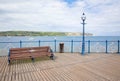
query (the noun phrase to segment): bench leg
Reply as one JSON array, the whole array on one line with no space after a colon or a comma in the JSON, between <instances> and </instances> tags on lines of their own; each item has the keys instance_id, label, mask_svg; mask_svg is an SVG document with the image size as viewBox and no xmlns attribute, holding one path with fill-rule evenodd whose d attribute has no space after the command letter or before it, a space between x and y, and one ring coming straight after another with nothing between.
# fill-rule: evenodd
<instances>
[{"instance_id":1,"label":"bench leg","mask_svg":"<svg viewBox=\"0 0 120 81\"><path fill-rule=\"evenodd\" d=\"M31 60L34 62L34 58L32 56Z\"/></svg>"},{"instance_id":2,"label":"bench leg","mask_svg":"<svg viewBox=\"0 0 120 81\"><path fill-rule=\"evenodd\" d=\"M8 59L8 64L10 64L10 59Z\"/></svg>"},{"instance_id":3,"label":"bench leg","mask_svg":"<svg viewBox=\"0 0 120 81\"><path fill-rule=\"evenodd\" d=\"M8 54L8 64L10 64L10 51Z\"/></svg>"},{"instance_id":4,"label":"bench leg","mask_svg":"<svg viewBox=\"0 0 120 81\"><path fill-rule=\"evenodd\" d=\"M54 60L54 54L51 54L50 59L53 60Z\"/></svg>"}]
</instances>

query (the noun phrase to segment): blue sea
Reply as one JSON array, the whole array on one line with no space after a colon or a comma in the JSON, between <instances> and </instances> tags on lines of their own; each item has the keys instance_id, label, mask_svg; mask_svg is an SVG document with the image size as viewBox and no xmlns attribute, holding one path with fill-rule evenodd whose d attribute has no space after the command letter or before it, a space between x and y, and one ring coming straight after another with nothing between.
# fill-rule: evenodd
<instances>
[{"instance_id":1,"label":"blue sea","mask_svg":"<svg viewBox=\"0 0 120 81\"><path fill-rule=\"evenodd\" d=\"M42 46L50 46L53 50L55 52L59 52L59 45L61 42L64 43L64 52L81 52L82 46L82 36L1 36L0 39L0 56L3 55L7 55L9 51L10 48L16 48L25 47ZM120 36L86 36L85 39L86 43L85 41L85 52L106 52L106 47L107 49L107 52L113 53L117 53L120 49L120 42L117 40L120 40ZM88 42L90 39L90 43ZM108 41L106 44L106 40ZM107 44L107 47L106 46Z\"/></svg>"},{"instance_id":2,"label":"blue sea","mask_svg":"<svg viewBox=\"0 0 120 81\"><path fill-rule=\"evenodd\" d=\"M38 40L45 41L55 40L59 40L72 41L70 40L78 41L82 41L82 36L1 36L0 38L0 42L12 42L27 41L40 41ZM105 40L112 41L116 41L120 40L120 36L86 36L85 39L86 41L90 40L91 41L107 41Z\"/></svg>"}]
</instances>

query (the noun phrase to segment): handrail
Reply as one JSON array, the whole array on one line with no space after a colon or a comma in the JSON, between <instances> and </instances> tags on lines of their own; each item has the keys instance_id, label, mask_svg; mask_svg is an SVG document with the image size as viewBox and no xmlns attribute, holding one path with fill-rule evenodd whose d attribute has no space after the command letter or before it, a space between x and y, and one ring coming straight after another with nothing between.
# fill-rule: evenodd
<instances>
[{"instance_id":1,"label":"handrail","mask_svg":"<svg viewBox=\"0 0 120 81\"><path fill-rule=\"evenodd\" d=\"M42 41L44 40L32 41L24 41L20 40L19 42L0 42L0 49L4 49L3 48L5 49L6 47L8 48L12 48L10 45L10 44L14 46L15 47L19 47L21 48L26 46L24 45L32 44L32 46L36 45L37 46L43 46L47 44L52 47L53 51L56 52L60 52L58 51L59 49L59 43L61 43L61 42L65 44L64 46L65 48L63 49L67 49L63 52L72 52L70 53L77 52L81 52L82 42L83 41L69 40L58 40L54 39L56 40L48 40ZM120 43L119 39L118 41L113 41L115 40L111 41L106 40L104 41L95 41L87 40L89 41L85 41L85 51L86 53L97 52L101 52L110 53L108 52L112 53L110 52L115 53L113 52L117 53L120 53ZM13 44L18 44L16 45ZM7 45L4 45L5 44Z\"/></svg>"}]
</instances>

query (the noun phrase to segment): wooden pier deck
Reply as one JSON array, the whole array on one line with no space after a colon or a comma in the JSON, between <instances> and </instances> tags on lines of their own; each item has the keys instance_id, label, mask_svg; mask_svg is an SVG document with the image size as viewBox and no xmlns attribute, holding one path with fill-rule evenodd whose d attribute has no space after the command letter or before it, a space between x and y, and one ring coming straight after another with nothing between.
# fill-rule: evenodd
<instances>
[{"instance_id":1,"label":"wooden pier deck","mask_svg":"<svg viewBox=\"0 0 120 81\"><path fill-rule=\"evenodd\" d=\"M37 61L33 63L33 62L22 63L22 60L20 63L16 63L9 65L8 66L7 57L0 57L0 81L120 81L120 54L88 54L83 56L78 53L56 53L55 56L55 60L47 60Z\"/></svg>"}]
</instances>

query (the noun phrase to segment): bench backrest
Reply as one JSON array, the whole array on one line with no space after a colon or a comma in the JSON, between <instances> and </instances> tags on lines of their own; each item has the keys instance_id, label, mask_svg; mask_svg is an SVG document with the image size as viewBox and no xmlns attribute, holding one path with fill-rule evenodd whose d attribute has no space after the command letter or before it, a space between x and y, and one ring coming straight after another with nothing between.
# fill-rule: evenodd
<instances>
[{"instance_id":1,"label":"bench backrest","mask_svg":"<svg viewBox=\"0 0 120 81\"><path fill-rule=\"evenodd\" d=\"M44 46L42 47L31 47L19 48L11 48L9 52L9 55L14 54L24 54L22 53L26 54L25 53L38 52L49 52L50 48L49 46Z\"/></svg>"}]
</instances>

